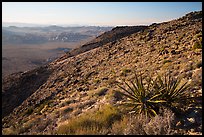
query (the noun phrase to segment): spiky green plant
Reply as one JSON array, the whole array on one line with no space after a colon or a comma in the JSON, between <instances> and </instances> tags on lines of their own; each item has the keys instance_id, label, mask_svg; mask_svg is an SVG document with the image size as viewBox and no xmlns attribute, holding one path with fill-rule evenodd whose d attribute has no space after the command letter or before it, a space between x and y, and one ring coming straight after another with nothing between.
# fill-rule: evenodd
<instances>
[{"instance_id":1,"label":"spiky green plant","mask_svg":"<svg viewBox=\"0 0 204 137\"><path fill-rule=\"evenodd\" d=\"M142 76L138 77L135 73L135 81L130 81L131 85L124 81L125 85L129 88L127 89L118 84L119 87L125 91L125 93L121 92L120 93L128 98L129 100L126 102L124 104L132 108L131 111L137 113L142 113L146 115L147 116L153 116L157 115L159 106L161 103L165 103L166 101L161 99L160 97L163 89L159 89L162 90L156 93L158 94L154 94L151 92L153 84L151 80L146 87L144 85Z\"/></svg>"},{"instance_id":2,"label":"spiky green plant","mask_svg":"<svg viewBox=\"0 0 204 137\"><path fill-rule=\"evenodd\" d=\"M135 80L134 82L130 81L131 85L124 81L124 83L127 87L128 89L125 88L119 84L118 85L119 87L125 91L125 93L121 92L120 93L128 98L129 100L124 103L126 105L133 108L132 109L131 111L138 113L143 113L146 115L150 116L154 116L158 114L158 110L162 107L166 107L170 109L174 112L177 113L182 110L180 108L186 105L188 105L190 97L189 96L186 91L189 86L187 83L181 84L181 78L175 79L169 75L165 75L164 79L162 79L160 75L157 76L155 80L154 80L150 77L146 77L146 82L147 82L146 86L144 85L142 76L138 77L135 73Z\"/></svg>"},{"instance_id":3,"label":"spiky green plant","mask_svg":"<svg viewBox=\"0 0 204 137\"><path fill-rule=\"evenodd\" d=\"M169 108L176 113L177 113L182 110L180 109L182 106L183 105L187 106L190 102L191 97L188 95L191 95L186 92L189 87L188 81L183 84L181 82L181 78L176 78L178 79L173 78L169 73L167 76L166 74L162 80L162 77L159 75L158 75L154 83L154 90L157 94L160 93L162 94L161 99L165 100L167 102L164 105L164 106ZM162 89L164 90L159 90Z\"/></svg>"}]
</instances>

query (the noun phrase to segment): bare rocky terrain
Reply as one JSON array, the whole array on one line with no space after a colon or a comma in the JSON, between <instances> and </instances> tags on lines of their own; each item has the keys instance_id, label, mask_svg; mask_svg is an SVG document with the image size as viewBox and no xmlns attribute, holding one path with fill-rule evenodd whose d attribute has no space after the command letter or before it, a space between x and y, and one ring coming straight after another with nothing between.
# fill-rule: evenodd
<instances>
[{"instance_id":1,"label":"bare rocky terrain","mask_svg":"<svg viewBox=\"0 0 204 137\"><path fill-rule=\"evenodd\" d=\"M196 100L197 104L187 109L186 114L177 121L175 130L178 134L193 135L202 134L202 11L187 14L181 18L170 21L143 27L134 27L138 29L128 34L121 36L121 32L125 32L125 30L133 30L133 27L118 27L100 36L94 40L74 50L72 50L48 64L30 71L9 75L3 78L2 83L2 130L3 134L58 134L58 129L61 124L72 118L76 118L86 112L99 110L102 105L111 104L117 107L123 100L114 91L119 90L115 81L128 80L134 79L134 71L143 73L143 77L148 76L154 77L158 74L163 75L170 72L174 78L181 76L183 81L187 81L191 84L188 90ZM87 49L82 49L88 45Z\"/></svg>"}]
</instances>

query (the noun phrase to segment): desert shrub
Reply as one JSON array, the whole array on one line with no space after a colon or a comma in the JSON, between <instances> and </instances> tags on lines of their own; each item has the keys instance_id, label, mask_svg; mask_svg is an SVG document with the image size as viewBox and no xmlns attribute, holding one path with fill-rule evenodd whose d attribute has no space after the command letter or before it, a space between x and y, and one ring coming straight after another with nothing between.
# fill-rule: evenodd
<instances>
[{"instance_id":1,"label":"desert shrub","mask_svg":"<svg viewBox=\"0 0 204 137\"><path fill-rule=\"evenodd\" d=\"M30 119L26 122L21 125L17 126L16 128L18 132L18 134L21 134L25 132L28 132L29 129L33 129L37 123L39 123L41 120L41 124L42 123L41 119L42 120L40 116L35 116L37 117L34 117Z\"/></svg>"},{"instance_id":2,"label":"desert shrub","mask_svg":"<svg viewBox=\"0 0 204 137\"><path fill-rule=\"evenodd\" d=\"M96 112L95 117L98 122L99 120L101 124L106 127L110 127L111 126L113 122L119 120L121 118L121 114L118 109L110 105L106 105L104 106L100 109L100 110Z\"/></svg>"},{"instance_id":3,"label":"desert shrub","mask_svg":"<svg viewBox=\"0 0 204 137\"><path fill-rule=\"evenodd\" d=\"M114 100L118 101L122 99L122 96L119 91L115 90L114 90L112 95L113 95Z\"/></svg>"},{"instance_id":4,"label":"desert shrub","mask_svg":"<svg viewBox=\"0 0 204 137\"><path fill-rule=\"evenodd\" d=\"M193 46L193 49L202 49L202 43L196 42L195 42Z\"/></svg>"},{"instance_id":5,"label":"desert shrub","mask_svg":"<svg viewBox=\"0 0 204 137\"><path fill-rule=\"evenodd\" d=\"M30 107L30 108L27 109L24 113L24 115L28 115L32 114L33 110L34 109Z\"/></svg>"},{"instance_id":6,"label":"desert shrub","mask_svg":"<svg viewBox=\"0 0 204 137\"><path fill-rule=\"evenodd\" d=\"M116 84L115 83L116 80L115 77L111 77L113 78L109 78L107 81L107 84L110 85Z\"/></svg>"},{"instance_id":7,"label":"desert shrub","mask_svg":"<svg viewBox=\"0 0 204 137\"><path fill-rule=\"evenodd\" d=\"M202 61L198 61L196 64L196 68L198 68L202 67Z\"/></svg>"},{"instance_id":8,"label":"desert shrub","mask_svg":"<svg viewBox=\"0 0 204 137\"><path fill-rule=\"evenodd\" d=\"M111 129L111 134L116 135L124 135L125 133L125 131L129 122L129 120L127 116L122 116L124 117L120 120L113 123Z\"/></svg>"},{"instance_id":9,"label":"desert shrub","mask_svg":"<svg viewBox=\"0 0 204 137\"><path fill-rule=\"evenodd\" d=\"M101 81L98 79L94 79L93 82L97 84L98 83Z\"/></svg>"},{"instance_id":10,"label":"desert shrub","mask_svg":"<svg viewBox=\"0 0 204 137\"><path fill-rule=\"evenodd\" d=\"M106 87L99 87L98 89L94 90L92 90L88 91L88 95L94 97L94 98L100 96L105 95L108 90L108 88Z\"/></svg>"},{"instance_id":11,"label":"desert shrub","mask_svg":"<svg viewBox=\"0 0 204 137\"><path fill-rule=\"evenodd\" d=\"M135 55L137 56L141 56L141 53L137 50L136 52L135 50Z\"/></svg>"},{"instance_id":12,"label":"desert shrub","mask_svg":"<svg viewBox=\"0 0 204 137\"><path fill-rule=\"evenodd\" d=\"M197 34L196 33L195 38L202 38L202 32L201 32Z\"/></svg>"},{"instance_id":13,"label":"desert shrub","mask_svg":"<svg viewBox=\"0 0 204 137\"><path fill-rule=\"evenodd\" d=\"M170 110L164 109L162 115L158 115L153 118L147 123L144 126L144 130L147 135L169 135L174 134L174 127L173 129L174 121L174 112L173 114Z\"/></svg>"},{"instance_id":14,"label":"desert shrub","mask_svg":"<svg viewBox=\"0 0 204 137\"><path fill-rule=\"evenodd\" d=\"M170 110L164 109L161 115L158 115L152 118L150 118L142 114L136 115L131 115L127 118L126 119L128 120L121 121L120 125L121 124L122 125L126 124L126 127L124 128L120 128L123 130L117 133L121 133L125 135L169 135L174 134L174 127L173 129L174 121L174 115ZM114 124L112 131L114 131L115 126Z\"/></svg>"},{"instance_id":15,"label":"desert shrub","mask_svg":"<svg viewBox=\"0 0 204 137\"><path fill-rule=\"evenodd\" d=\"M72 107L68 107L63 110L63 111L65 114L73 111L73 108Z\"/></svg>"},{"instance_id":16,"label":"desert shrub","mask_svg":"<svg viewBox=\"0 0 204 137\"><path fill-rule=\"evenodd\" d=\"M121 72L122 73L119 75L123 76L128 76L126 75L132 71L130 69L124 68Z\"/></svg>"},{"instance_id":17,"label":"desert shrub","mask_svg":"<svg viewBox=\"0 0 204 137\"><path fill-rule=\"evenodd\" d=\"M15 128L11 127L7 128L2 129L2 135L17 135L18 133L18 132Z\"/></svg>"},{"instance_id":18,"label":"desert shrub","mask_svg":"<svg viewBox=\"0 0 204 137\"><path fill-rule=\"evenodd\" d=\"M96 95L100 96L105 95L108 90L109 89L105 87L101 87L99 88L95 91L95 95Z\"/></svg>"},{"instance_id":19,"label":"desert shrub","mask_svg":"<svg viewBox=\"0 0 204 137\"><path fill-rule=\"evenodd\" d=\"M171 60L164 60L163 63L164 64L172 62Z\"/></svg>"},{"instance_id":20,"label":"desert shrub","mask_svg":"<svg viewBox=\"0 0 204 137\"><path fill-rule=\"evenodd\" d=\"M113 122L120 119L121 117L121 116L118 110L114 107L110 105L106 105L102 107L102 108L95 112L87 112L83 114L76 118L73 118L67 121L66 123L59 126L57 132L59 134L100 134L108 132L108 128L110 128Z\"/></svg>"},{"instance_id":21,"label":"desert shrub","mask_svg":"<svg viewBox=\"0 0 204 137\"><path fill-rule=\"evenodd\" d=\"M35 113L40 114L41 114L41 113L44 108L44 112L48 106L50 107L54 106L53 102L55 101L52 100L46 100L42 102L43 103L38 104L34 110Z\"/></svg>"},{"instance_id":22,"label":"desert shrub","mask_svg":"<svg viewBox=\"0 0 204 137\"><path fill-rule=\"evenodd\" d=\"M128 108L130 108L129 112L140 114L142 113L149 116L155 116L159 113L159 109L163 107L166 107L170 109L175 113L180 114L178 113L182 110L180 108L185 107L183 106L188 106L190 102L188 101L192 98L190 98L186 91L189 86L190 85L186 83L182 84L181 82L181 78L176 79L169 75L165 75L163 79L159 74L154 80L150 77L145 77L145 79L143 79L141 74L139 78L135 73L135 81L130 81L129 85L125 80L124 83L127 88L123 88L123 83L118 82L118 86L125 92L120 92L123 96L127 97L126 103L122 103ZM143 81L146 80L146 86Z\"/></svg>"}]
</instances>

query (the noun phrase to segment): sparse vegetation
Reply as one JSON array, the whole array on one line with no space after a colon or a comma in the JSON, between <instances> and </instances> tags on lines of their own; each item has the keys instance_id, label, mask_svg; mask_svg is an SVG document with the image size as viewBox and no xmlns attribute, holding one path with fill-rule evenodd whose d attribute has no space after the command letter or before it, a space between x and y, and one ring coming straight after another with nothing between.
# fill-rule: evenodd
<instances>
[{"instance_id":1,"label":"sparse vegetation","mask_svg":"<svg viewBox=\"0 0 204 137\"><path fill-rule=\"evenodd\" d=\"M121 74L121 76L127 76L127 74L131 72L131 70L127 68L123 68L125 69L122 69Z\"/></svg>"},{"instance_id":2,"label":"sparse vegetation","mask_svg":"<svg viewBox=\"0 0 204 137\"><path fill-rule=\"evenodd\" d=\"M198 61L196 64L196 68L198 68L202 67L202 61Z\"/></svg>"},{"instance_id":3,"label":"sparse vegetation","mask_svg":"<svg viewBox=\"0 0 204 137\"><path fill-rule=\"evenodd\" d=\"M193 46L193 49L202 49L202 43L200 42L195 42Z\"/></svg>"},{"instance_id":4,"label":"sparse vegetation","mask_svg":"<svg viewBox=\"0 0 204 137\"><path fill-rule=\"evenodd\" d=\"M105 95L108 90L108 88L106 87L101 87L95 90L90 91L87 93L91 96L96 96L94 95L100 96Z\"/></svg>"},{"instance_id":5,"label":"sparse vegetation","mask_svg":"<svg viewBox=\"0 0 204 137\"><path fill-rule=\"evenodd\" d=\"M161 111L162 114L156 116L150 119L150 118L142 114L136 115L127 115L123 117L120 121L116 121L112 126L111 130L111 134L116 135L170 135L175 134L174 125L174 119L175 121L174 112L173 114L170 110L164 109L162 113Z\"/></svg>"},{"instance_id":6,"label":"sparse vegetation","mask_svg":"<svg viewBox=\"0 0 204 137\"><path fill-rule=\"evenodd\" d=\"M97 84L98 83L101 81L98 79L94 79L93 82Z\"/></svg>"},{"instance_id":7,"label":"sparse vegetation","mask_svg":"<svg viewBox=\"0 0 204 137\"><path fill-rule=\"evenodd\" d=\"M2 130L2 134L7 135L17 135L19 133L12 127L8 127L10 128L6 128Z\"/></svg>"},{"instance_id":8,"label":"sparse vegetation","mask_svg":"<svg viewBox=\"0 0 204 137\"><path fill-rule=\"evenodd\" d=\"M33 108L28 108L24 113L24 115L28 115L32 114L33 110Z\"/></svg>"},{"instance_id":9,"label":"sparse vegetation","mask_svg":"<svg viewBox=\"0 0 204 137\"><path fill-rule=\"evenodd\" d=\"M164 64L172 62L171 60L164 60L163 63Z\"/></svg>"},{"instance_id":10,"label":"sparse vegetation","mask_svg":"<svg viewBox=\"0 0 204 137\"><path fill-rule=\"evenodd\" d=\"M93 112L88 112L81 115L77 118L74 118L69 120L63 124L58 127L58 129L57 133L60 134L68 134L66 135L73 134L101 134L101 131L103 131L103 133L107 133L109 131L106 129L109 129L114 121L118 120L122 117L121 116L118 110L112 106L108 105L104 105L99 111Z\"/></svg>"},{"instance_id":11,"label":"sparse vegetation","mask_svg":"<svg viewBox=\"0 0 204 137\"><path fill-rule=\"evenodd\" d=\"M71 107L67 107L67 108L62 111L65 113L65 114L73 111L73 108Z\"/></svg>"}]
</instances>

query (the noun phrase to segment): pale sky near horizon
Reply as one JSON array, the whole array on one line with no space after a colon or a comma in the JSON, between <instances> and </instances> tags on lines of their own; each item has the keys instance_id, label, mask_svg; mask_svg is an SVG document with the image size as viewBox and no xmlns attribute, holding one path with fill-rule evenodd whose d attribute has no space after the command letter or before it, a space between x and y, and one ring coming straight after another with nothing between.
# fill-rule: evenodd
<instances>
[{"instance_id":1,"label":"pale sky near horizon","mask_svg":"<svg viewBox=\"0 0 204 137\"><path fill-rule=\"evenodd\" d=\"M167 21L181 17L190 12L194 11L198 11L202 10L202 2L2 2L2 22L16 22L23 23L46 24L54 24L59 25L63 24L70 25L68 24L89 25L108 26L131 25L148 25L155 22L156 23L160 22Z\"/></svg>"}]
</instances>

